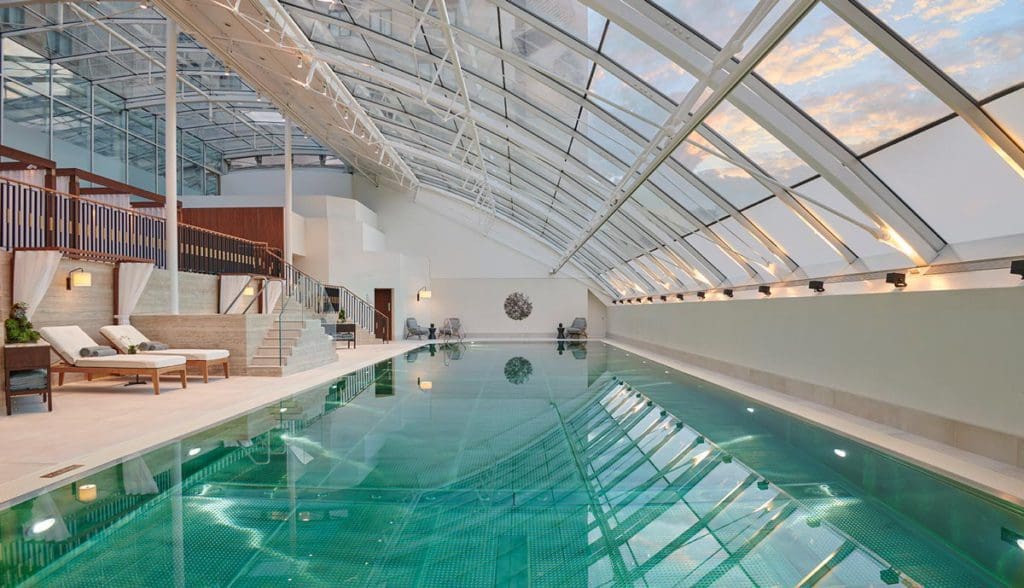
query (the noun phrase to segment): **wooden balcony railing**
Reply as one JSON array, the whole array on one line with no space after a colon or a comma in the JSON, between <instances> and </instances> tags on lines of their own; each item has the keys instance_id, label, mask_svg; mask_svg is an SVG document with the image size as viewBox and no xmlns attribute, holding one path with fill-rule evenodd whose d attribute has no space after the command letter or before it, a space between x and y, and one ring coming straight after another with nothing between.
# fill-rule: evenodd
<instances>
[{"instance_id":1,"label":"wooden balcony railing","mask_svg":"<svg viewBox=\"0 0 1024 588\"><path fill-rule=\"evenodd\" d=\"M131 209L121 208L11 179L0 177L0 249L11 250L18 248L56 248L110 258L150 259L160 268L166 267L164 219ZM279 261L272 258L266 243L248 240L190 225L179 223L179 271L207 274L246 273L283 277L283 269Z\"/></svg>"}]
</instances>

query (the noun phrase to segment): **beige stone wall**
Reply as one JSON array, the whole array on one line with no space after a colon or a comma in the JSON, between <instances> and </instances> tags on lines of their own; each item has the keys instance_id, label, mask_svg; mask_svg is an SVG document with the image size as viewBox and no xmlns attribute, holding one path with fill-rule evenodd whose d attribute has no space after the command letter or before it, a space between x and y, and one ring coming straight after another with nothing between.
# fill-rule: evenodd
<instances>
[{"instance_id":1,"label":"beige stone wall","mask_svg":"<svg viewBox=\"0 0 1024 588\"><path fill-rule=\"evenodd\" d=\"M273 324L275 318L270 315L227 315L140 315L132 317L132 324L151 339L166 343L172 347L189 348L209 348L228 349L232 355L229 364L232 374L243 375L251 358Z\"/></svg>"},{"instance_id":2,"label":"beige stone wall","mask_svg":"<svg viewBox=\"0 0 1024 588\"><path fill-rule=\"evenodd\" d=\"M218 310L218 277L213 275L198 274L179 272L179 313L184 314L216 314ZM165 270L155 269L133 314L156 314L167 313L169 306L169 290L170 274Z\"/></svg>"}]
</instances>

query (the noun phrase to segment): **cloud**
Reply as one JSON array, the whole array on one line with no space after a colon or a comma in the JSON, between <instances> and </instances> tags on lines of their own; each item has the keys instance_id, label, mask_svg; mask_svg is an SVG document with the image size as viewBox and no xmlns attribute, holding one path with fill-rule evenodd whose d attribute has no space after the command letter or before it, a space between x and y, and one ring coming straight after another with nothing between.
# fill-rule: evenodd
<instances>
[{"instance_id":1,"label":"cloud","mask_svg":"<svg viewBox=\"0 0 1024 588\"><path fill-rule=\"evenodd\" d=\"M950 22L961 22L980 14L984 14L1002 5L1004 0L947 0L943 1L929 0L915 0L912 15L916 15L925 20L940 20Z\"/></svg>"},{"instance_id":2,"label":"cloud","mask_svg":"<svg viewBox=\"0 0 1024 588\"><path fill-rule=\"evenodd\" d=\"M826 77L836 72L851 68L878 50L843 23L838 22L809 37L786 39L758 66L757 71L775 85L784 86L799 84L815 79Z\"/></svg>"}]
</instances>

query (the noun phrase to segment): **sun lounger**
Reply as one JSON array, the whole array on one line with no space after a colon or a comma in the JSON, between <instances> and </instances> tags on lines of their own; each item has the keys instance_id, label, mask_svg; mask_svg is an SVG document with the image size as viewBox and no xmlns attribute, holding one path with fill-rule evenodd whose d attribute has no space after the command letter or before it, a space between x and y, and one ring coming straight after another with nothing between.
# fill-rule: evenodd
<instances>
[{"instance_id":1,"label":"sun lounger","mask_svg":"<svg viewBox=\"0 0 1024 588\"><path fill-rule=\"evenodd\" d=\"M40 327L40 333L62 360L50 367L51 371L59 376L59 386L63 385L65 373L83 373L90 379L95 376L118 375L128 375L147 376L151 377L154 394L159 394L159 379L161 375L179 373L182 388L186 388L186 357L177 355L156 355L148 354L126 355L116 355L100 357L81 357L80 353L83 348L98 346L96 342L77 326Z\"/></svg>"},{"instance_id":2,"label":"sun lounger","mask_svg":"<svg viewBox=\"0 0 1024 588\"><path fill-rule=\"evenodd\" d=\"M219 349L172 348L157 350L144 350L140 348L143 344L152 342L132 325L109 325L101 328L100 332L120 353L127 353L130 346L136 346L139 354L150 355L165 355L184 356L188 367L196 368L201 372L204 382L208 382L210 366L222 366L224 378L229 378L229 370L228 363L230 354L228 350Z\"/></svg>"}]
</instances>

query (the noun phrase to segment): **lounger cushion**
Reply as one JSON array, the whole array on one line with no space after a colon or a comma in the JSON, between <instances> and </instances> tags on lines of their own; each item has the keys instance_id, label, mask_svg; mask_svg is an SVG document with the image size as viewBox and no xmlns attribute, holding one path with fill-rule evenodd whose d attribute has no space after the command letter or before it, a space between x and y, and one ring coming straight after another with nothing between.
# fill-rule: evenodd
<instances>
[{"instance_id":1,"label":"lounger cushion","mask_svg":"<svg viewBox=\"0 0 1024 588\"><path fill-rule=\"evenodd\" d=\"M186 360L184 356L176 355L137 354L133 355L121 354L109 357L97 357L81 358L75 363L75 367L100 368L138 368L145 369L169 367L185 364Z\"/></svg>"},{"instance_id":2,"label":"lounger cushion","mask_svg":"<svg viewBox=\"0 0 1024 588\"><path fill-rule=\"evenodd\" d=\"M100 331L102 335L110 340L122 353L126 353L129 347L133 345L137 347L143 343L148 342L148 338L139 331L133 325L109 325L101 328Z\"/></svg>"},{"instance_id":3,"label":"lounger cushion","mask_svg":"<svg viewBox=\"0 0 1024 588\"><path fill-rule=\"evenodd\" d=\"M138 346L149 341L138 329L131 325L109 325L101 328L100 332L122 351L126 352L129 345L134 345ZM177 349L171 348L160 350L144 351L140 349L140 353L150 354L173 355L185 356L190 360L201 360L210 361L229 357L229 351L222 349Z\"/></svg>"},{"instance_id":4,"label":"lounger cushion","mask_svg":"<svg viewBox=\"0 0 1024 588\"><path fill-rule=\"evenodd\" d=\"M221 359L229 357L229 351L221 349L180 349L170 348L172 349L139 352L145 355L174 355L183 356L190 360L198 360L209 361Z\"/></svg>"},{"instance_id":5,"label":"lounger cushion","mask_svg":"<svg viewBox=\"0 0 1024 588\"><path fill-rule=\"evenodd\" d=\"M66 326L44 327L38 329L42 338L51 345L53 349L63 360L69 364L75 365L78 360L83 359L79 357L79 351L84 348L97 346L96 342L78 326Z\"/></svg>"}]
</instances>

